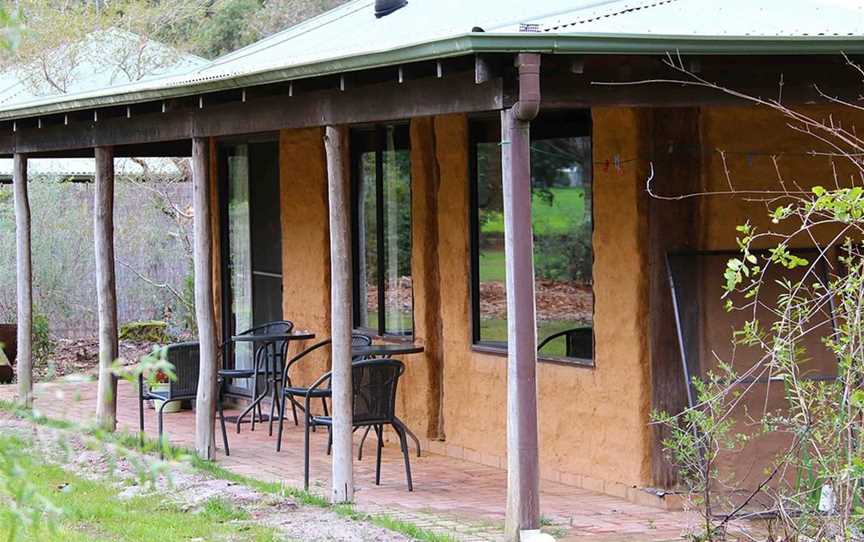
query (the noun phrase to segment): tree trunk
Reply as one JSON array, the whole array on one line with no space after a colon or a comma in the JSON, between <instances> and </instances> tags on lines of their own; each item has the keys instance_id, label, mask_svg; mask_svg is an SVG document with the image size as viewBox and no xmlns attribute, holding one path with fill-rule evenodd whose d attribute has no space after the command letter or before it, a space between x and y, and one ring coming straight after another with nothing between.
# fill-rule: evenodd
<instances>
[{"instance_id":1,"label":"tree trunk","mask_svg":"<svg viewBox=\"0 0 864 542\"><path fill-rule=\"evenodd\" d=\"M32 407L32 276L30 216L27 183L27 158L20 154L15 154L13 167L14 203L16 223L17 311L17 360L18 398L20 404L28 408Z\"/></svg>"},{"instance_id":2,"label":"tree trunk","mask_svg":"<svg viewBox=\"0 0 864 542\"><path fill-rule=\"evenodd\" d=\"M503 145L502 161L503 177L506 274L508 329L508 384L507 443L508 473L506 529L506 540L519 541L521 530L539 529L539 476L536 367L536 316L533 261L533 238L531 218L530 123L516 119L512 109L502 111L502 141L510 143Z\"/></svg>"},{"instance_id":3,"label":"tree trunk","mask_svg":"<svg viewBox=\"0 0 864 542\"><path fill-rule=\"evenodd\" d=\"M95 152L94 230L95 248L98 316L99 324L99 365L97 407L97 424L108 432L116 429L117 379L113 371L113 365L118 356L118 332L117 323L113 212L114 200L114 151L112 147L96 147Z\"/></svg>"},{"instance_id":4,"label":"tree trunk","mask_svg":"<svg viewBox=\"0 0 864 542\"><path fill-rule=\"evenodd\" d=\"M218 366L218 353L213 298L212 251L212 225L210 212L209 149L207 138L194 138L192 152L192 169L194 200L194 274L195 306L200 348L200 364L199 379L196 402L196 424L195 445L198 455L203 459L211 460L215 458L215 439L214 430L216 403L218 396L217 382Z\"/></svg>"},{"instance_id":5,"label":"tree trunk","mask_svg":"<svg viewBox=\"0 0 864 542\"><path fill-rule=\"evenodd\" d=\"M350 232L349 226L350 204L348 169L348 132L346 127L327 127L325 138L328 178L331 264L332 406L333 423L332 476L331 502L336 503L352 502L354 493L352 424L353 420L352 395L351 335L352 331L352 278Z\"/></svg>"}]
</instances>

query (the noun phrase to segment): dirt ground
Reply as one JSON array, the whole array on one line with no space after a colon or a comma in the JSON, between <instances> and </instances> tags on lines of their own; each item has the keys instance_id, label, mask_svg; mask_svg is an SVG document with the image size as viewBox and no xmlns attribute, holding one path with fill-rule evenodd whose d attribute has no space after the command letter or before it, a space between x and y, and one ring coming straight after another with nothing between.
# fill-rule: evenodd
<instances>
[{"instance_id":1,"label":"dirt ground","mask_svg":"<svg viewBox=\"0 0 864 542\"><path fill-rule=\"evenodd\" d=\"M55 463L71 473L96 481L114 484L120 489L119 498L129 499L154 493L164 495L183 510L196 511L214 497L226 500L238 508L248 512L250 522L273 528L286 540L354 542L400 542L411 540L400 534L360 521L349 519L324 508L300 505L290 498L264 493L243 485L212 477L183 463L163 463L154 458L96 441L77 432L51 428L16 419L1 419L0 432L35 440L34 446L46 453L46 460Z\"/></svg>"},{"instance_id":2,"label":"dirt ground","mask_svg":"<svg viewBox=\"0 0 864 542\"><path fill-rule=\"evenodd\" d=\"M535 284L536 292L537 318L540 320L557 321L591 322L593 313L593 294L590 286L571 282L538 279ZM501 281L485 281L480 284L480 297L481 313L484 317L499 318L506 318L507 311L505 283Z\"/></svg>"},{"instance_id":3,"label":"dirt ground","mask_svg":"<svg viewBox=\"0 0 864 542\"><path fill-rule=\"evenodd\" d=\"M38 382L48 381L58 377L79 374L94 376L98 375L98 337L88 337L84 338L67 339L63 338L55 340L53 352L47 363L37 363L34 367L34 379ZM154 343L122 340L119 343L119 353L124 365L136 364L141 357L152 351Z\"/></svg>"}]
</instances>

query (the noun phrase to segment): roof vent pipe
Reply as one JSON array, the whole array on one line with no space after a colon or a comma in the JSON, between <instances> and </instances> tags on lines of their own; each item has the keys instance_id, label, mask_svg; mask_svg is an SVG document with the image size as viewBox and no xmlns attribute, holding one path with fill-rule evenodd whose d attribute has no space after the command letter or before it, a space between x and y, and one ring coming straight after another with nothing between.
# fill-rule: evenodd
<instances>
[{"instance_id":1,"label":"roof vent pipe","mask_svg":"<svg viewBox=\"0 0 864 542\"><path fill-rule=\"evenodd\" d=\"M374 6L376 18L380 18L388 15L403 7L408 3L407 0L375 0L375 4Z\"/></svg>"}]
</instances>

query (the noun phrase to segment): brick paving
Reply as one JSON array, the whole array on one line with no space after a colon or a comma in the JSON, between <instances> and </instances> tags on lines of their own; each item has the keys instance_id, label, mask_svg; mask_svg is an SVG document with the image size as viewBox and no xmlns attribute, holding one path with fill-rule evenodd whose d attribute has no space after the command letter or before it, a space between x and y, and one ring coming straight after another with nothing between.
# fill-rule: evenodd
<instances>
[{"instance_id":1,"label":"brick paving","mask_svg":"<svg viewBox=\"0 0 864 542\"><path fill-rule=\"evenodd\" d=\"M389 442L383 452L381 486L374 486L374 438L369 439L362 462L355 459L356 509L372 513L385 513L465 542L496 541L501 539L505 504L506 472L496 468L425 452L421 458L412 453L411 461L415 491L407 492L401 454L397 446ZM684 512L672 512L633 503L560 483L543 481L541 485L541 510L545 528L560 540L610 542L627 540L652 541L679 539L692 518ZM267 481L280 481L293 487L303 487L303 430L287 422L282 451L275 452L275 437L268 436L267 427L257 426L254 432L244 423L240 435L229 429L230 458L220 454L217 460L222 466L236 473ZM47 417L85 423L92 421L95 410L96 387L94 382L40 384L36 386L35 409ZM313 433L311 470L313 493L328 494L330 463L326 453L326 432ZM164 416L167 438L174 446L193 447L194 415L190 410ZM121 430L138 431L136 386L121 381L118 396L118 423ZM156 436L155 412L146 410L145 414L147 435ZM16 392L13 386L0 386L0 399L12 400Z\"/></svg>"}]
</instances>

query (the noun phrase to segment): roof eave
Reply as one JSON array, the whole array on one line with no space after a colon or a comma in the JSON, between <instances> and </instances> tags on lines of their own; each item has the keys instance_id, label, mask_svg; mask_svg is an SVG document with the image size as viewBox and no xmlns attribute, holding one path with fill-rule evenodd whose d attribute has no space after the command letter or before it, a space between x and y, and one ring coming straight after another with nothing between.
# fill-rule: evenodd
<instances>
[{"instance_id":1,"label":"roof eave","mask_svg":"<svg viewBox=\"0 0 864 542\"><path fill-rule=\"evenodd\" d=\"M106 94L92 93L21 104L12 109L0 110L0 121L65 113L85 109L129 105L150 101L163 100L247 87L377 68L422 61L448 58L477 53L534 52L552 54L635 54L644 55L673 53L687 55L828 55L864 53L864 40L857 36L755 37L680 36L615 34L471 33L439 40L414 44L394 49L324 60L306 64L211 79L190 84Z\"/></svg>"}]
</instances>

